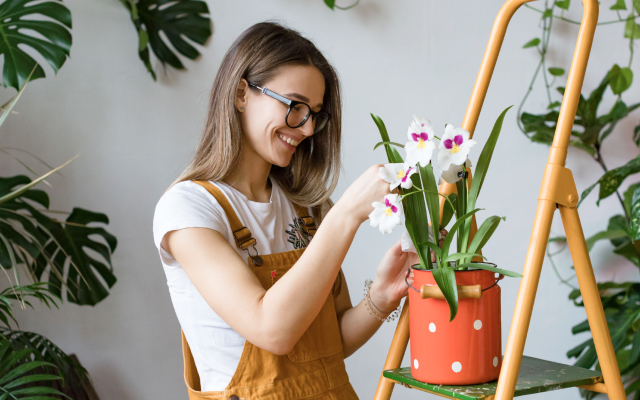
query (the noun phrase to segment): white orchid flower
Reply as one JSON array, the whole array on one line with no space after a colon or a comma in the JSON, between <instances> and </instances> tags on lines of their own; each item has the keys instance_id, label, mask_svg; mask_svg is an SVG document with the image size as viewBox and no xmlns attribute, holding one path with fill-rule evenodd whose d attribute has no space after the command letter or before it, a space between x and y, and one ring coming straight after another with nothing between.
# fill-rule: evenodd
<instances>
[{"instance_id":1,"label":"white orchid flower","mask_svg":"<svg viewBox=\"0 0 640 400\"><path fill-rule=\"evenodd\" d=\"M429 120L420 118L414 115L414 119L408 129L408 134L409 142L407 142L405 146L406 156L406 162L412 165L419 164L423 167L427 166L431 160L432 154L436 147L432 140L436 134Z\"/></svg>"},{"instance_id":2,"label":"white orchid flower","mask_svg":"<svg viewBox=\"0 0 640 400\"><path fill-rule=\"evenodd\" d=\"M458 174L464 171L462 165L454 165L452 164L448 170L442 172L441 176L444 180L450 184L453 184L461 179L461 176ZM465 169L472 167L471 161L468 158L465 162Z\"/></svg>"},{"instance_id":3,"label":"white orchid flower","mask_svg":"<svg viewBox=\"0 0 640 400\"><path fill-rule=\"evenodd\" d=\"M379 176L384 180L390 184L390 190L393 190L399 186L405 189L411 188L413 184L410 178L416 171L416 168L407 163L389 163L379 168Z\"/></svg>"},{"instance_id":4,"label":"white orchid flower","mask_svg":"<svg viewBox=\"0 0 640 400\"><path fill-rule=\"evenodd\" d=\"M401 202L398 199L398 194L390 194L385 196L384 200L385 200L384 204L379 202L373 202L372 205L374 208L373 212L369 214L370 224L372 227L379 226L380 232L384 234L392 232L395 227L396 226L401 224L400 216L403 215L403 210Z\"/></svg>"},{"instance_id":5,"label":"white orchid flower","mask_svg":"<svg viewBox=\"0 0 640 400\"><path fill-rule=\"evenodd\" d=\"M438 163L441 171L447 171L451 165L462 165L465 161L471 149L477 142L469 138L470 135L468 131L462 128L455 128L448 123L445 127L445 132L440 143L438 158Z\"/></svg>"}]
</instances>

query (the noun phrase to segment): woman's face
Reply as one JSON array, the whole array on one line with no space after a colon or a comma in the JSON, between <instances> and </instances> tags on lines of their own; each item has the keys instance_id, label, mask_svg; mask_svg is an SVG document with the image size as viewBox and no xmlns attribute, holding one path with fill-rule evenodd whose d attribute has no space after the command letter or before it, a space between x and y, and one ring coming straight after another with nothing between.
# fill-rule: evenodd
<instances>
[{"instance_id":1,"label":"woman's face","mask_svg":"<svg viewBox=\"0 0 640 400\"><path fill-rule=\"evenodd\" d=\"M290 128L284 120L289 106L249 86L246 80L242 79L238 87L236 102L236 107L240 112L241 122L244 133L245 151L255 154L270 164L284 167L288 165L297 146L313 134L315 123L310 116L302 126L295 128ZM289 65L280 68L273 78L261 85L291 100L303 101L309 105L312 111L317 112L322 108L325 89L325 81L321 72L315 66Z\"/></svg>"}]
</instances>

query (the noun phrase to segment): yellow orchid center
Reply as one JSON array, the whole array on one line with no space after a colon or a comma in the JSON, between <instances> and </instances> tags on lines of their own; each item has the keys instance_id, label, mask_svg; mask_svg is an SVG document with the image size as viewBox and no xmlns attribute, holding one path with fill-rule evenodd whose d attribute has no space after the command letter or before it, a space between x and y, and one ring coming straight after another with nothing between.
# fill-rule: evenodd
<instances>
[{"instance_id":1,"label":"yellow orchid center","mask_svg":"<svg viewBox=\"0 0 640 400\"><path fill-rule=\"evenodd\" d=\"M417 148L422 149L425 147L425 141L422 139L418 139L418 141Z\"/></svg>"},{"instance_id":2,"label":"yellow orchid center","mask_svg":"<svg viewBox=\"0 0 640 400\"><path fill-rule=\"evenodd\" d=\"M397 178L400 179L404 178L405 176L406 175L404 170L402 170L397 173Z\"/></svg>"},{"instance_id":3,"label":"yellow orchid center","mask_svg":"<svg viewBox=\"0 0 640 400\"><path fill-rule=\"evenodd\" d=\"M392 207L387 207L384 212L387 216L391 216L393 213L392 209L390 208Z\"/></svg>"},{"instance_id":4,"label":"yellow orchid center","mask_svg":"<svg viewBox=\"0 0 640 400\"><path fill-rule=\"evenodd\" d=\"M451 150L450 148L450 153L453 154L454 154L460 151L460 147L457 144L453 143Z\"/></svg>"}]
</instances>

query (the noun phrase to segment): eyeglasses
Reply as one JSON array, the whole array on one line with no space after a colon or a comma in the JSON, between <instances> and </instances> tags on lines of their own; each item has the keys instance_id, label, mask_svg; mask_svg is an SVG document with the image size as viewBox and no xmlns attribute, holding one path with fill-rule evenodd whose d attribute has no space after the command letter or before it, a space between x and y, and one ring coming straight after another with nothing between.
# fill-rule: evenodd
<instances>
[{"instance_id":1,"label":"eyeglasses","mask_svg":"<svg viewBox=\"0 0 640 400\"><path fill-rule=\"evenodd\" d=\"M311 115L313 121L315 121L314 133L319 132L326 125L330 118L330 113L323 111L313 112L308 104L303 102L289 99L272 91L265 87L263 88L249 82L249 85L260 90L263 93L283 103L288 106L287 113L285 119L286 124L291 128L297 128L305 124Z\"/></svg>"}]
</instances>

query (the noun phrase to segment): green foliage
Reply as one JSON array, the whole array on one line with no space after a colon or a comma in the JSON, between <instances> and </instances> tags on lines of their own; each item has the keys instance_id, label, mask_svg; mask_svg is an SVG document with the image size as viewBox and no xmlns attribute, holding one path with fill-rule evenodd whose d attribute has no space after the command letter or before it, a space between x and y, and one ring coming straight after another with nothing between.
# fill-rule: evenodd
<instances>
[{"instance_id":1,"label":"green foliage","mask_svg":"<svg viewBox=\"0 0 640 400\"><path fill-rule=\"evenodd\" d=\"M163 66L169 65L177 69L186 69L177 55L161 37L160 32L164 34L174 49L180 54L192 60L196 59L201 53L184 38L203 46L212 34L211 23L207 3L200 0L120 0L130 13L132 21L138 33L138 54L155 81L156 75L151 64L149 48L151 49Z\"/></svg>"},{"instance_id":2,"label":"green foliage","mask_svg":"<svg viewBox=\"0 0 640 400\"><path fill-rule=\"evenodd\" d=\"M4 33L0 37L0 55L4 56L3 75L3 87L12 87L19 91L33 71L32 80L45 77L44 69L28 54L23 50L24 46L28 46L42 56L56 73L63 65L70 53L72 39L70 31L72 24L70 11L59 1L52 1L38 2L34 0L13 0L0 3L0 31ZM45 20L33 18L46 17ZM29 31L38 32L37 36Z\"/></svg>"},{"instance_id":3,"label":"green foliage","mask_svg":"<svg viewBox=\"0 0 640 400\"><path fill-rule=\"evenodd\" d=\"M619 94L627 90L631 82L632 76L615 65L607 73L597 88L593 90L587 99L581 94L577 110L571 137L570 145L580 149L594 156L600 151L602 141L609 136L620 120L624 119L633 111L640 107L640 102L629 106L619 98L608 113L598 116L597 112L606 89L611 86L613 92ZM559 114L557 110L553 109L545 114L535 114L523 112L520 117L523 132L534 142L550 145L553 141ZM565 87L557 87L558 92L564 94ZM550 103L555 108L558 104Z\"/></svg>"},{"instance_id":4,"label":"green foliage","mask_svg":"<svg viewBox=\"0 0 640 400\"><path fill-rule=\"evenodd\" d=\"M0 392L3 393L0 398L5 399L40 400L55 400L61 398L51 396L60 396L64 398L72 399L59 391L43 383L49 381L62 379L60 377L49 373L34 373L43 368L57 368L54 364L44 361L32 360L33 352L29 349L23 349L18 351L14 351L10 341L5 338L0 338Z\"/></svg>"},{"instance_id":5,"label":"green foliage","mask_svg":"<svg viewBox=\"0 0 640 400\"><path fill-rule=\"evenodd\" d=\"M524 45L523 44L523 48L527 48L534 47L538 46L540 43L541 42L539 38L535 38L531 40Z\"/></svg>"},{"instance_id":6,"label":"green foliage","mask_svg":"<svg viewBox=\"0 0 640 400\"><path fill-rule=\"evenodd\" d=\"M115 283L116 279L112 271L111 254L116 249L117 239L101 227L93 227L88 224L97 223L109 224L107 215L78 208L74 209L64 222L55 220L40 212L31 202L38 204L46 209L50 206L47 193L37 189L30 189L0 205L0 238L6 237L6 241L0 247L0 265L6 269L16 268L18 264L26 266L36 280L40 280L48 276L49 290L58 297L62 297L63 276L67 276L64 282L68 295L67 300L82 305L95 305L108 295L108 290L96 275L100 275L110 289ZM27 176L20 175L7 178L0 178L0 197L15 191L18 185L27 185L32 181ZM100 258L94 256L86 250L90 249L99 254ZM95 240L93 237L101 237L107 244Z\"/></svg>"}]
</instances>

